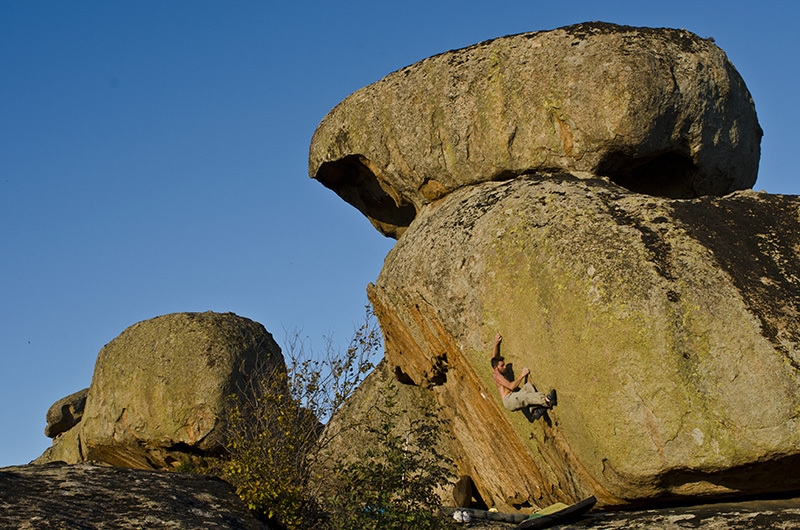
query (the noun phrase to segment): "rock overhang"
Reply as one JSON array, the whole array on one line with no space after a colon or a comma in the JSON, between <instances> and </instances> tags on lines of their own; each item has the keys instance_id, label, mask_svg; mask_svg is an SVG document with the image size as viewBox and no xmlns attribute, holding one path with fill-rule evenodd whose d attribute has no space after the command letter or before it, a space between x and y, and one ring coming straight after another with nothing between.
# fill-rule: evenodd
<instances>
[{"instance_id":1,"label":"rock overhang","mask_svg":"<svg viewBox=\"0 0 800 530\"><path fill-rule=\"evenodd\" d=\"M727 193L752 187L756 179L762 134L749 90L722 50L711 41L681 29L641 28L594 22L545 31L506 36L437 55L396 71L348 96L323 119L313 136L309 152L309 174L362 212L382 234L398 239L423 207L464 186L529 174L561 171L586 172L605 177L635 192L671 198L689 198Z\"/></svg>"}]
</instances>

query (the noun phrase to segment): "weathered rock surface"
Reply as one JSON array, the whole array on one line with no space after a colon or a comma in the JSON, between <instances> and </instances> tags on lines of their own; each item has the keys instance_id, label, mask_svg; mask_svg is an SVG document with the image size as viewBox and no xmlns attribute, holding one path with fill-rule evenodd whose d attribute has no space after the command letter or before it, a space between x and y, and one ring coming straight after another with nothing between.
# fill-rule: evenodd
<instances>
[{"instance_id":1,"label":"weathered rock surface","mask_svg":"<svg viewBox=\"0 0 800 530\"><path fill-rule=\"evenodd\" d=\"M386 338L386 360L422 387L429 387L451 421L460 473L469 474L486 502L502 508L518 508L597 495L601 505L630 505L666 500L800 490L800 411L797 404L800 381L800 198L739 191L727 197L675 200L638 195L598 177L551 174L463 187L424 209L390 253L369 296ZM560 404L544 419L531 423L522 414L505 411L493 385L489 360L492 338L501 331L506 361L532 370L532 382L541 389L558 388Z\"/></svg>"},{"instance_id":2,"label":"weathered rock surface","mask_svg":"<svg viewBox=\"0 0 800 530\"><path fill-rule=\"evenodd\" d=\"M254 530L267 528L254 518L226 482L209 476L115 468L89 464L67 465L60 462L45 465L0 468L0 527L24 529L111 529L116 530L149 528L158 529L207 529Z\"/></svg>"},{"instance_id":3,"label":"weathered rock surface","mask_svg":"<svg viewBox=\"0 0 800 530\"><path fill-rule=\"evenodd\" d=\"M239 390L244 379L256 368L284 363L279 347L261 324L234 314L202 313L179 313L161 316L132 325L99 352L82 419L76 426L57 437L53 445L36 462L62 461L73 463L89 460L120 466L147 469L171 468L185 458L201 455L213 455L221 451L221 414L230 395Z\"/></svg>"},{"instance_id":4,"label":"weathered rock surface","mask_svg":"<svg viewBox=\"0 0 800 530\"><path fill-rule=\"evenodd\" d=\"M439 443L435 450L450 459L456 458L451 443L449 429L445 426L431 424L425 413L436 414L438 406L432 394L399 374L393 372L395 367L382 360L364 380L328 424L323 438L332 438L325 450L328 454L356 456L366 456L367 451L375 449L376 438L372 430L379 428L381 417L376 412L376 407L384 408L384 400L390 392L394 404L393 411L399 415L395 420L394 434L405 438L412 447L415 442L413 436L409 436L415 425L428 420L428 425L438 430L439 436ZM439 492L445 503L452 503L452 489ZM457 470L454 464L450 471L455 480ZM398 382L398 377L406 383ZM322 465L327 464L322 457Z\"/></svg>"},{"instance_id":5,"label":"weathered rock surface","mask_svg":"<svg viewBox=\"0 0 800 530\"><path fill-rule=\"evenodd\" d=\"M424 206L463 186L536 172L585 171L608 177L631 190L680 199L750 188L756 179L762 133L749 92L733 66L719 47L685 30L637 28L601 23L586 23L555 30L504 37L434 56L395 72L347 97L322 120L311 142L308 173L361 211L383 234L398 238Z\"/></svg>"}]
</instances>

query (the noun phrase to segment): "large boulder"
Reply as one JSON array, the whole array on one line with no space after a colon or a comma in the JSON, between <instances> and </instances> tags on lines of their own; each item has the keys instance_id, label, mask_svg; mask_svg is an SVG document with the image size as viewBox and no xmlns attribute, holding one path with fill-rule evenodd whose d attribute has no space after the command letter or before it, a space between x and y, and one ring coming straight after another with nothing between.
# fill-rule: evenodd
<instances>
[{"instance_id":1,"label":"large boulder","mask_svg":"<svg viewBox=\"0 0 800 530\"><path fill-rule=\"evenodd\" d=\"M397 71L347 97L322 120L312 139L309 156L309 174L363 212L382 234L398 238L424 206L463 186L545 171L585 171L607 177L632 190L676 199L721 194L752 187L756 179L762 133L750 93L723 51L712 42L684 30L627 27L603 23L585 23L555 30L504 37L434 56Z\"/></svg>"},{"instance_id":2,"label":"large boulder","mask_svg":"<svg viewBox=\"0 0 800 530\"><path fill-rule=\"evenodd\" d=\"M231 395L247 389L246 380L258 369L283 368L283 359L278 345L261 324L234 314L204 313L179 313L161 316L131 326L100 350L80 423L58 436L37 463L59 460L72 463L90 460L119 466L148 469L172 468L187 457L218 454L223 448L222 429L226 404Z\"/></svg>"},{"instance_id":3,"label":"large boulder","mask_svg":"<svg viewBox=\"0 0 800 530\"><path fill-rule=\"evenodd\" d=\"M420 386L430 388L451 423L462 472L470 475L487 504L515 508L597 496L601 505L625 505L675 499L795 491L800 488L800 426L797 402L800 380L800 198L744 191L722 198L676 200L640 195L592 175L546 174L461 188L423 210L387 257L377 282L367 290L385 337L387 362ZM503 353L516 369L531 367L533 383L541 390L559 389L559 405L544 418L531 423L522 413L505 411L494 387L489 361L492 341L497 332L503 333Z\"/></svg>"}]
</instances>

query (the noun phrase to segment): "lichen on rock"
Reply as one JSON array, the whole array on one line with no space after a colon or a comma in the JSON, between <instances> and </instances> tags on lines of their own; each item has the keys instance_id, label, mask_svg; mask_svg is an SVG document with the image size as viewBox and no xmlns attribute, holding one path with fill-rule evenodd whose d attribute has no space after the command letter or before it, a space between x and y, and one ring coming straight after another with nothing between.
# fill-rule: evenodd
<instances>
[{"instance_id":1,"label":"lichen on rock","mask_svg":"<svg viewBox=\"0 0 800 530\"><path fill-rule=\"evenodd\" d=\"M437 55L399 70L347 97L322 120L311 141L308 173L358 209L385 235L398 238L424 206L463 186L550 171L583 171L608 177L627 188L647 194L676 198L721 195L752 186L756 178L762 133L750 93L732 64L716 45L685 30L629 27L603 23L586 23L552 30L504 37Z\"/></svg>"},{"instance_id":2,"label":"lichen on rock","mask_svg":"<svg viewBox=\"0 0 800 530\"><path fill-rule=\"evenodd\" d=\"M244 381L257 369L272 365L283 366L283 358L278 345L261 324L234 314L205 312L169 314L134 324L105 346L99 353L81 421L55 439L53 445L35 462L64 461L69 463L96 461L118 466L148 469L172 468L185 458L219 454L222 450L222 425L225 407L230 396L245 389Z\"/></svg>"},{"instance_id":3,"label":"lichen on rock","mask_svg":"<svg viewBox=\"0 0 800 530\"><path fill-rule=\"evenodd\" d=\"M776 468L800 469L800 440L796 397L800 391L795 356L799 344L800 226L790 214L800 203L797 197L742 193L723 198L674 200L635 194L603 179L550 173L501 183L485 183L451 193L433 207L425 208L388 256L381 274L369 293L386 338L386 360L436 396L451 421L468 467L484 498L502 506L516 507L596 495L603 505L621 505L697 496L719 496L795 490L800 486L796 473L773 473ZM518 368L531 367L533 383L541 389L558 388L559 404L545 421L534 422L503 409L493 384L489 362L491 337L502 332L506 358ZM523 473L508 481L507 466ZM442 357L446 359L445 377L441 376ZM741 226L730 220L747 219Z\"/></svg>"}]
</instances>

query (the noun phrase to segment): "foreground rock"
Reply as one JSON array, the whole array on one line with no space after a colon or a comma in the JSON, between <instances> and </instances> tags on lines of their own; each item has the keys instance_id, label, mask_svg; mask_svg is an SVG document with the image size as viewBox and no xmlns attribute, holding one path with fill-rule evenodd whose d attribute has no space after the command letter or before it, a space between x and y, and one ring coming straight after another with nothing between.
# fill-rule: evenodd
<instances>
[{"instance_id":1,"label":"foreground rock","mask_svg":"<svg viewBox=\"0 0 800 530\"><path fill-rule=\"evenodd\" d=\"M383 271L368 293L386 338L386 361L419 385L430 388L451 422L462 473L471 475L486 502L502 508L522 508L596 495L602 505L632 505L663 500L800 490L800 428L797 405L800 382L800 197L740 192L724 198L673 200L637 195L603 179L553 174L462 188L423 210L386 259ZM543 390L558 388L560 403L547 418L530 423L523 414L504 410L492 382L489 358L492 339L497 332L504 334L504 355L516 368L531 367L533 383Z\"/></svg>"},{"instance_id":2,"label":"foreground rock","mask_svg":"<svg viewBox=\"0 0 800 530\"><path fill-rule=\"evenodd\" d=\"M240 530L267 529L253 517L226 482L208 476L103 467L89 464L69 465L61 463L38 466L14 466L0 469L0 528L58 529L67 528L124 530L148 528L169 529L197 529L206 528Z\"/></svg>"},{"instance_id":3,"label":"foreground rock","mask_svg":"<svg viewBox=\"0 0 800 530\"><path fill-rule=\"evenodd\" d=\"M278 346L262 325L231 313L222 314L207 312L165 315L133 325L104 347L98 356L91 385L86 396L82 419L66 431L48 425L48 432L57 432L54 444L36 462L64 461L70 463L92 460L119 466L147 469L170 469L186 458L218 454L222 449L222 412L230 395L239 391L257 368L283 367L283 359ZM59 414L48 414L48 421L57 420L62 424Z\"/></svg>"},{"instance_id":4,"label":"foreground rock","mask_svg":"<svg viewBox=\"0 0 800 530\"><path fill-rule=\"evenodd\" d=\"M269 529L251 516L228 484L218 479L206 476L104 467L84 463L76 465L55 464L0 468L0 527L48 529L74 528L119 530L149 528L160 529L196 529L265 530ZM630 512L593 513L578 523L560 527L564 529L664 529L675 530L680 528L747 530L754 528L795 528L800 526L800 499L753 501ZM462 527L474 530L510 530L514 525L474 521Z\"/></svg>"},{"instance_id":5,"label":"foreground rock","mask_svg":"<svg viewBox=\"0 0 800 530\"><path fill-rule=\"evenodd\" d=\"M555 30L500 38L432 57L393 73L349 96L325 117L312 138L308 173L361 211L383 234L398 238L424 206L463 186L543 171L584 171L606 176L632 190L668 197L687 198L751 188L756 178L762 134L751 97L741 77L719 47L685 30L637 28L601 23L586 23Z\"/></svg>"},{"instance_id":6,"label":"foreground rock","mask_svg":"<svg viewBox=\"0 0 800 530\"><path fill-rule=\"evenodd\" d=\"M683 529L706 530L751 530L755 529L770 530L784 530L800 528L800 498L753 500L656 509L639 511L591 513L575 523L557 526L558 530L578 530L582 529L603 530L678 530ZM513 530L514 524L489 523L474 521L465 527L474 530Z\"/></svg>"}]
</instances>

